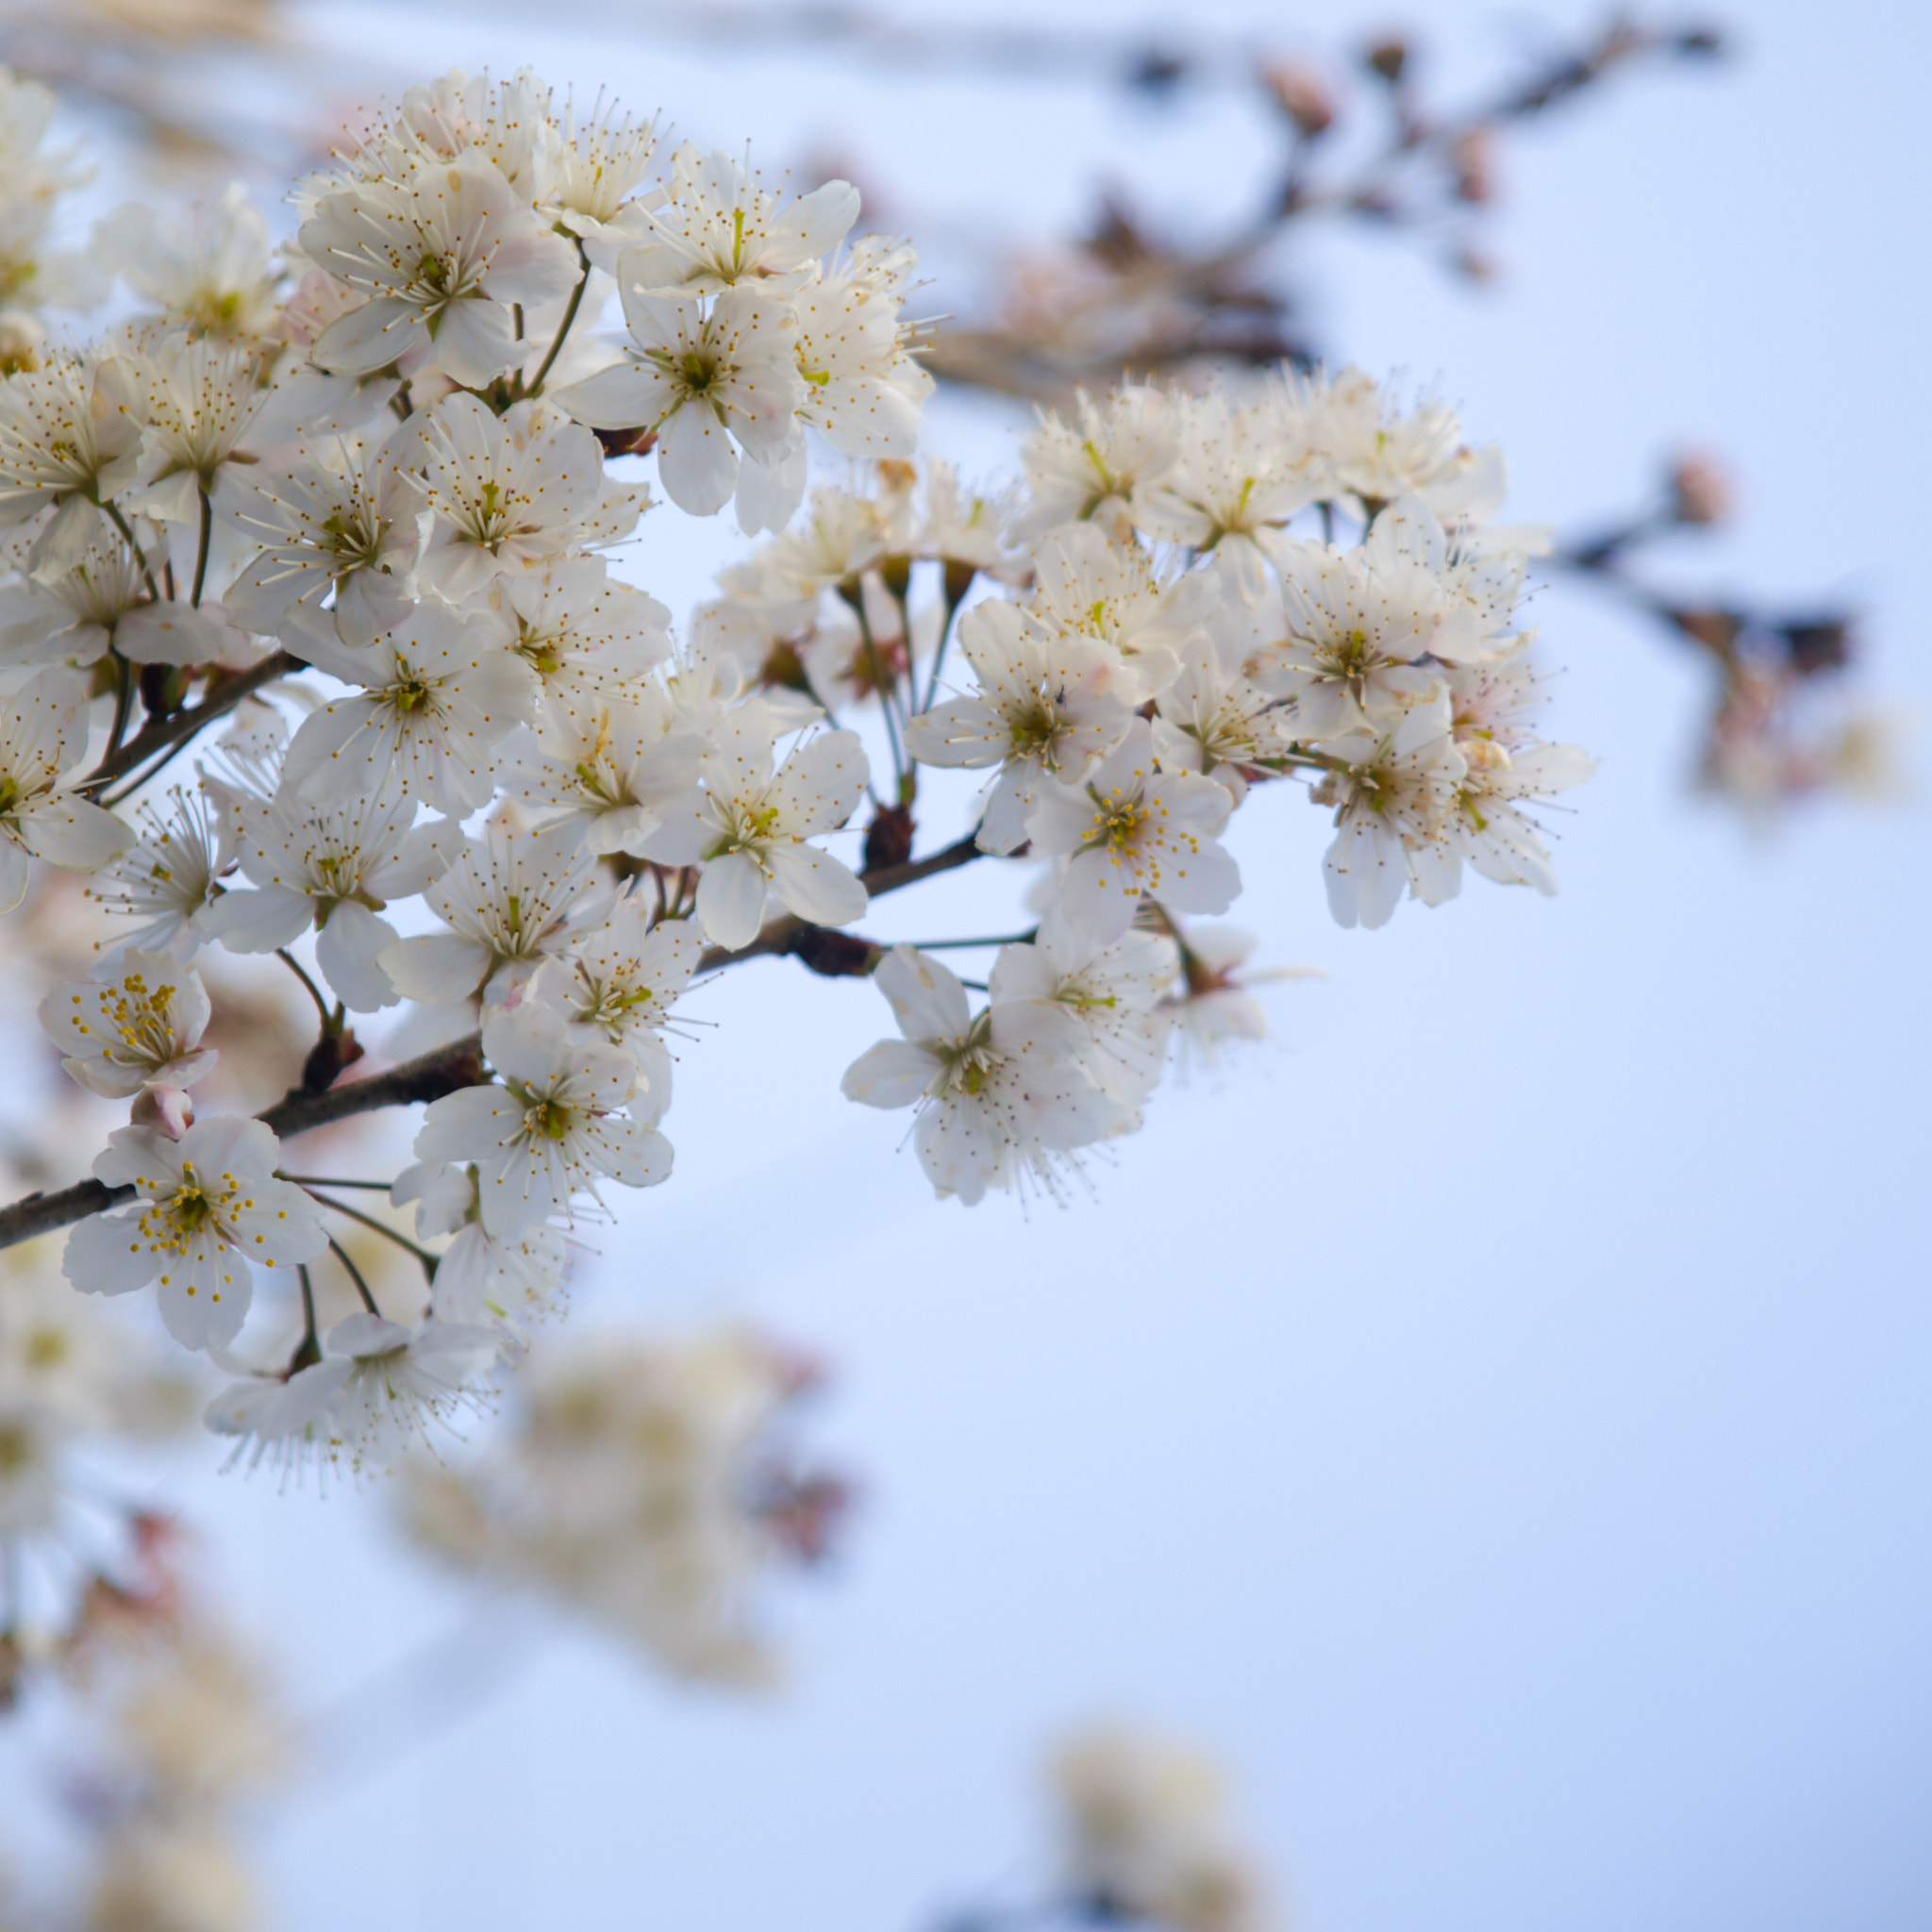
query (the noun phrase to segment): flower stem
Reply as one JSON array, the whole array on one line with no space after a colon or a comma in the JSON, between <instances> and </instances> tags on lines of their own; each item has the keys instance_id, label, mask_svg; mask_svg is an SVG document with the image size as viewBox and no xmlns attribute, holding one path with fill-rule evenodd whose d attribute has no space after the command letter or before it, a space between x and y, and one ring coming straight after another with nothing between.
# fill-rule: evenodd
<instances>
[{"instance_id":1,"label":"flower stem","mask_svg":"<svg viewBox=\"0 0 1932 1932\"><path fill-rule=\"evenodd\" d=\"M351 1278L368 1312L380 1317L380 1310L365 1279L350 1257L333 1236L326 1236L328 1245Z\"/></svg>"},{"instance_id":2,"label":"flower stem","mask_svg":"<svg viewBox=\"0 0 1932 1932\"><path fill-rule=\"evenodd\" d=\"M125 515L116 504L109 500L99 505L120 532L132 550L152 599L158 603L163 600L152 570L134 532Z\"/></svg>"},{"instance_id":3,"label":"flower stem","mask_svg":"<svg viewBox=\"0 0 1932 1932\"><path fill-rule=\"evenodd\" d=\"M202 600L212 531L212 512L211 498L204 486L199 491L199 530L197 554L191 592L191 606L197 609Z\"/></svg>"},{"instance_id":4,"label":"flower stem","mask_svg":"<svg viewBox=\"0 0 1932 1932\"><path fill-rule=\"evenodd\" d=\"M276 948L276 954L303 984L321 1016L325 1033L333 1033L339 1030L328 1003L310 976L287 948Z\"/></svg>"},{"instance_id":5,"label":"flower stem","mask_svg":"<svg viewBox=\"0 0 1932 1932\"><path fill-rule=\"evenodd\" d=\"M591 265L580 240L576 244L583 272L570 296L558 333L536 374L527 393L531 398L541 394L543 383L558 358L575 322L591 275Z\"/></svg>"},{"instance_id":6,"label":"flower stem","mask_svg":"<svg viewBox=\"0 0 1932 1932\"><path fill-rule=\"evenodd\" d=\"M355 1221L386 1238L408 1252L422 1264L428 1279L433 1282L439 1257L377 1219L347 1205L318 1194L310 1188L311 1194L326 1208ZM349 1183L348 1185L371 1185L366 1183Z\"/></svg>"}]
</instances>

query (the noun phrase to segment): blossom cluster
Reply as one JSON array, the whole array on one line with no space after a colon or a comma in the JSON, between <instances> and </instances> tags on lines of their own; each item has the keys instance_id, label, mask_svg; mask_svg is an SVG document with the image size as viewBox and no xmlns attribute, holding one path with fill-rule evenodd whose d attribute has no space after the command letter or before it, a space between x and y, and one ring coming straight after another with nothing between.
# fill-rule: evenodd
<instances>
[{"instance_id":1,"label":"blossom cluster","mask_svg":"<svg viewBox=\"0 0 1932 1932\"><path fill-rule=\"evenodd\" d=\"M1182 391L1130 384L1039 424L1012 488L981 493L916 446L926 378L902 309L915 260L904 243L851 235L859 197L840 181L791 195L727 156L659 148L655 125L575 108L528 74L414 88L294 192L291 240L233 192L180 227L125 209L100 224L89 255L133 311L92 339L57 341L35 309L0 386L0 906L19 905L35 861L84 874L103 930L93 969L45 992L41 1023L75 1083L126 1108L72 1214L64 1274L85 1293L151 1292L169 1334L233 1376L206 1417L248 1465L386 1467L425 1432L485 1404L528 1318L556 1307L574 1230L610 1216L609 1190L663 1183L679 1007L699 976L761 953L875 977L900 1028L845 1074L850 1099L914 1112L917 1157L941 1195L1062 1185L1088 1149L1136 1127L1171 1055L1263 1030L1241 967L1252 941L1215 925L1242 886L1229 824L1271 782L1298 781L1336 817L1325 890L1342 924L1386 922L1404 891L1436 905L1474 871L1551 892L1551 858L1530 808L1588 774L1583 754L1543 741L1522 598L1536 535L1498 524L1503 464L1438 403L1412 406L1352 370ZM194 1110L211 1068L209 958L275 959L314 1001L320 1034L287 1106L430 1048L411 1165L383 1180L305 1174L271 1119ZM852 930L877 896L979 858L1032 860L1025 931L985 941L985 982ZM618 566L660 523L633 461L647 453L673 505L767 532L685 628ZM421 1265L419 1285L376 1295L344 1241L374 1231ZM809 496L808 430L843 471ZM935 848L921 832L950 799L964 834ZM323 1273L358 1300L326 1322ZM3 165L32 179L32 140Z\"/></svg>"}]
</instances>

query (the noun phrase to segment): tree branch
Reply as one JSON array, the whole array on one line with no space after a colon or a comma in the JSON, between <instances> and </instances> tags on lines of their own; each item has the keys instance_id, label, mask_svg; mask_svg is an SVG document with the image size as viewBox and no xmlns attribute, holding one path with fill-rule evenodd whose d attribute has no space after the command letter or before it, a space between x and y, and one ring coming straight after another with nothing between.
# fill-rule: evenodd
<instances>
[{"instance_id":1,"label":"tree branch","mask_svg":"<svg viewBox=\"0 0 1932 1932\"><path fill-rule=\"evenodd\" d=\"M970 832L951 845L924 858L862 873L858 875L873 898L960 867L987 854L976 841L976 832ZM792 952L802 938L824 930L789 913L767 924L747 946L734 950L719 946L708 947L700 958L696 971L703 973L758 957L782 956Z\"/></svg>"},{"instance_id":2,"label":"tree branch","mask_svg":"<svg viewBox=\"0 0 1932 1932\"><path fill-rule=\"evenodd\" d=\"M139 768L153 755L192 738L206 724L223 715L264 685L298 668L296 660L284 651L276 651L251 669L225 676L210 685L201 704L191 710L149 721L142 729L104 760L80 788L86 791L96 791L124 774Z\"/></svg>"},{"instance_id":3,"label":"tree branch","mask_svg":"<svg viewBox=\"0 0 1932 1932\"><path fill-rule=\"evenodd\" d=\"M319 1092L298 1085L258 1117L284 1141L347 1118L384 1108L431 1102L485 1079L480 1034L474 1035L372 1077L338 1083ZM133 1199L132 1188L111 1189L92 1178L56 1192L32 1194L0 1211L0 1249L17 1244ZM985 855L973 833L926 857L859 874L874 898L957 868ZM749 946L734 951L713 946L700 958L702 972L756 957L788 955L823 929L789 914L769 924ZM242 676L266 682L263 666Z\"/></svg>"},{"instance_id":4,"label":"tree branch","mask_svg":"<svg viewBox=\"0 0 1932 1932\"><path fill-rule=\"evenodd\" d=\"M342 1082L318 1092L298 1086L258 1116L283 1141L356 1115L384 1108L434 1101L484 1079L480 1035L475 1034L371 1078ZM0 1248L8 1247L133 1199L132 1187L109 1188L92 1178L54 1193L35 1193L0 1211Z\"/></svg>"}]
</instances>

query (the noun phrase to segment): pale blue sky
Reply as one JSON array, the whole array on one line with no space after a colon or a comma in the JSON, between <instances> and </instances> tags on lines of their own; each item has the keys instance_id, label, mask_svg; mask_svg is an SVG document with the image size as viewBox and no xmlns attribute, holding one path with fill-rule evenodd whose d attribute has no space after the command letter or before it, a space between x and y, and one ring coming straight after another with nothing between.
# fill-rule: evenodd
<instances>
[{"instance_id":1,"label":"pale blue sky","mask_svg":"<svg viewBox=\"0 0 1932 1932\"><path fill-rule=\"evenodd\" d=\"M1927 1405L1925 808L1824 808L1758 843L1684 786L1702 686L1671 643L1566 591L1541 597L1559 726L1604 760L1565 826L1556 903L1474 884L1448 908L1405 908L1381 934L1338 932L1321 902L1322 817L1291 795L1258 799L1232 833L1267 958L1328 970L1273 997L1276 1043L1158 1099L1087 1206L934 1205L892 1120L846 1107L837 1075L888 1024L874 991L759 963L703 996L717 1027L679 1068L674 1183L635 1202L575 1297L582 1321L745 1310L832 1355L841 1378L820 1432L868 1485L844 1563L791 1603L792 1688L749 1706L667 1689L609 1644L562 1629L510 1689L384 1769L291 1806L270 1840L281 1923L294 1932L368 1925L917 1932L949 1899L1024 1883L1039 1854L1035 1764L1059 1726L1108 1710L1197 1733L1238 1769L1245 1817L1308 1932L1915 1932L1932 1920ZM1561 522L1632 497L1679 438L1724 451L1743 478L1736 527L1682 558L1689 578L1864 602L1872 683L1926 707L1924 233L1926 16L1904 6L1732 8L1740 57L1720 68L1637 80L1508 149L1501 289L1475 295L1385 246L1324 238L1310 253L1321 334L1341 355L1437 384L1510 452L1513 516ZM1104 169L1141 181L1175 218L1224 216L1259 138L1219 101L1158 113L1082 87L940 82L653 43L641 28L562 34L535 8L325 7L306 17L334 47L391 45L394 75L533 59L550 78L664 108L691 134L782 160L834 142L892 185L897 220L1046 234L1076 218ZM314 1501L194 1479L223 1564L315 1698L460 1621L461 1601L394 1551L380 1492ZM1431 5L1428 32L1459 70L1591 8ZM1013 418L947 402L928 441L987 476L1011 463ZM680 610L730 543L640 551L634 574ZM950 887L881 906L876 931L965 928ZM1281 42L1344 47L1391 10L1342 4ZM1188 18L1274 26L1282 8L1224 4ZM958 886L1004 930L999 875Z\"/></svg>"}]
</instances>

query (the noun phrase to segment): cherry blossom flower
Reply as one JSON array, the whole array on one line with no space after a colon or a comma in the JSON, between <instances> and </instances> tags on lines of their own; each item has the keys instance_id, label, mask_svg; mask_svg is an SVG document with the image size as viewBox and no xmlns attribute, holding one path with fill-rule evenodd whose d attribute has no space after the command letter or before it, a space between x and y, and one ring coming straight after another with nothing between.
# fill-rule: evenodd
<instances>
[{"instance_id":1,"label":"cherry blossom flower","mask_svg":"<svg viewBox=\"0 0 1932 1932\"><path fill-rule=\"evenodd\" d=\"M621 540L630 533L646 503L646 492L608 482L596 440L548 403L527 400L498 416L472 395L457 392L442 399L422 420L396 458L405 467L423 470L433 525L418 571L424 584L455 602L487 586L499 572L519 572Z\"/></svg>"},{"instance_id":2,"label":"cherry blossom flower","mask_svg":"<svg viewBox=\"0 0 1932 1932\"><path fill-rule=\"evenodd\" d=\"M1489 740L1457 741L1467 768L1456 794L1460 816L1457 841L1462 854L1478 872L1498 883L1530 885L1545 896L1554 896L1557 889L1554 867L1539 828L1523 808L1526 804L1565 791L1593 775L1597 762L1574 745L1536 744L1511 752Z\"/></svg>"},{"instance_id":3,"label":"cherry blossom flower","mask_svg":"<svg viewBox=\"0 0 1932 1932\"><path fill-rule=\"evenodd\" d=\"M26 893L29 854L74 870L96 872L134 845L134 836L113 814L67 790L61 781L87 751L87 695L80 678L69 670L54 669L39 673L0 705L0 913L12 910Z\"/></svg>"},{"instance_id":4,"label":"cherry blossom flower","mask_svg":"<svg viewBox=\"0 0 1932 1932\"><path fill-rule=\"evenodd\" d=\"M133 291L170 322L184 325L191 336L256 342L270 333L276 317L275 282L267 224L241 183L233 183L212 203L196 204L186 225L172 223L146 207L130 203L114 209L96 225L95 247Z\"/></svg>"},{"instance_id":5,"label":"cherry blossom flower","mask_svg":"<svg viewBox=\"0 0 1932 1932\"><path fill-rule=\"evenodd\" d=\"M499 1000L520 988L546 962L568 953L577 930L600 922L612 900L608 891L583 899L594 874L596 856L574 824L523 832L491 825L480 837L462 841L434 880L422 890L425 902L451 930L393 941L377 955L379 968L405 997L441 1005L469 999L480 991Z\"/></svg>"},{"instance_id":6,"label":"cherry blossom flower","mask_svg":"<svg viewBox=\"0 0 1932 1932\"><path fill-rule=\"evenodd\" d=\"M1445 696L1411 710L1379 739L1364 734L1336 741L1324 748L1334 763L1313 794L1318 802L1335 806L1337 832L1324 858L1324 874L1330 912L1342 926L1379 927L1391 916L1406 882L1425 904L1440 904L1459 891L1460 870L1455 842L1458 794L1469 767L1450 732Z\"/></svg>"},{"instance_id":7,"label":"cherry blossom flower","mask_svg":"<svg viewBox=\"0 0 1932 1932\"><path fill-rule=\"evenodd\" d=\"M601 559L573 558L532 572L502 577L486 594L487 602L515 622L516 633L510 646L536 674L541 683L540 729L555 728L568 734L607 701L635 691L650 672L671 656L670 612L660 602L607 575Z\"/></svg>"},{"instance_id":8,"label":"cherry blossom flower","mask_svg":"<svg viewBox=\"0 0 1932 1932\"><path fill-rule=\"evenodd\" d=\"M917 258L910 247L867 238L855 245L845 262L798 292L793 303L800 321L796 353L808 391L799 411L802 422L819 430L836 451L857 458L911 458L917 445L922 405L934 390L933 377L911 357L908 333L900 321L900 301Z\"/></svg>"},{"instance_id":9,"label":"cherry blossom flower","mask_svg":"<svg viewBox=\"0 0 1932 1932\"><path fill-rule=\"evenodd\" d=\"M991 1012L972 1015L960 982L942 963L902 944L882 960L873 978L892 1007L904 1039L878 1042L852 1064L841 1083L846 1098L879 1108L917 1108L913 1140L923 1168L941 1198L956 1196L970 1207L982 1199L988 1189L1033 1185L1057 1195L1074 1164L1068 1151L1102 1138L1115 1125L1117 1108L1071 1059L1038 1051L1005 1052L994 1042Z\"/></svg>"},{"instance_id":10,"label":"cherry blossom flower","mask_svg":"<svg viewBox=\"0 0 1932 1932\"><path fill-rule=\"evenodd\" d=\"M112 648L130 662L202 663L224 660L244 642L228 627L219 606L197 610L175 600L152 601L146 589L142 560L106 516L95 512L75 560L65 570L55 565L14 585L0 586L0 648L14 664L36 665L61 662L86 668Z\"/></svg>"},{"instance_id":11,"label":"cherry blossom flower","mask_svg":"<svg viewBox=\"0 0 1932 1932\"><path fill-rule=\"evenodd\" d=\"M582 930L574 939L575 974L546 981L545 993L574 1024L592 1028L638 1060L641 1083L660 1111L669 1104L672 1077L672 1060L660 1038L677 999L688 989L704 946L694 922L677 919L650 924L641 899L634 892L620 900L598 925Z\"/></svg>"},{"instance_id":12,"label":"cherry blossom flower","mask_svg":"<svg viewBox=\"0 0 1932 1932\"><path fill-rule=\"evenodd\" d=\"M385 412L376 425L304 440L273 452L251 472L251 490L229 500L228 512L241 534L257 548L225 595L225 607L235 620L260 633L275 632L291 606L317 610L333 591L335 616L368 626L414 591L411 575L428 532L423 480L396 465L388 447L393 422Z\"/></svg>"},{"instance_id":13,"label":"cherry blossom flower","mask_svg":"<svg viewBox=\"0 0 1932 1932\"><path fill-rule=\"evenodd\" d=\"M1175 942L1165 935L1132 931L1107 945L1076 931L1057 907L1046 915L1033 942L1002 947L990 978L991 1042L1003 1053L1070 1062L1081 1070L1097 1089L1131 1115L1158 1081L1171 1016L1161 1006L1162 991L1177 975L1179 956Z\"/></svg>"},{"instance_id":14,"label":"cherry blossom flower","mask_svg":"<svg viewBox=\"0 0 1932 1932\"><path fill-rule=\"evenodd\" d=\"M1407 710L1437 691L1439 681L1433 669L1417 661L1432 649L1449 615L1448 599L1436 576L1391 555L1296 543L1277 547L1286 635L1257 651L1250 660L1249 675L1263 691L1294 699L1296 734L1315 741L1388 728Z\"/></svg>"},{"instance_id":15,"label":"cherry blossom flower","mask_svg":"<svg viewBox=\"0 0 1932 1932\"><path fill-rule=\"evenodd\" d=\"M975 694L946 701L908 721L906 745L914 758L932 765L1001 768L987 793L978 837L982 848L1008 853L1025 841L1028 815L1048 789L1079 780L1125 736L1133 713L1109 654L1090 640L1051 634L1013 604L991 602L974 606L958 620L959 647L979 677Z\"/></svg>"},{"instance_id":16,"label":"cherry blossom flower","mask_svg":"<svg viewBox=\"0 0 1932 1932\"><path fill-rule=\"evenodd\" d=\"M556 1216L569 1217L579 1193L596 1199L596 1182L611 1177L629 1187L650 1186L669 1177L671 1144L653 1129L655 1096L638 1096L639 1070L629 1054L570 1030L560 1016L545 1005L527 1003L493 1012L483 1026L484 1052L504 1084L465 1089L430 1105L414 1149L422 1161L475 1163L480 1218L485 1230L501 1238ZM618 1110L642 1101L642 1117L627 1117Z\"/></svg>"},{"instance_id":17,"label":"cherry blossom flower","mask_svg":"<svg viewBox=\"0 0 1932 1932\"><path fill-rule=\"evenodd\" d=\"M203 1077L215 1063L215 1051L197 1047L211 1015L210 1001L199 974L172 955L129 948L121 953L112 969L93 979L58 984L42 1000L39 1016L44 1031L63 1054L63 1069L85 1089L107 1097L129 1097L151 1086L184 1090Z\"/></svg>"},{"instance_id":18,"label":"cherry blossom flower","mask_svg":"<svg viewBox=\"0 0 1932 1932\"><path fill-rule=\"evenodd\" d=\"M689 292L652 291L637 280L637 264L628 254L620 262L624 308L631 341L624 359L556 392L558 405L591 428L648 430L658 434L658 475L668 498L691 515L710 515L722 508L740 485L740 448L754 461L779 461L799 444L797 412L808 390L797 368L797 315L789 305L752 286L728 288L712 302Z\"/></svg>"},{"instance_id":19,"label":"cherry blossom flower","mask_svg":"<svg viewBox=\"0 0 1932 1932\"><path fill-rule=\"evenodd\" d=\"M566 294L579 275L574 247L541 225L492 160L474 147L448 158L424 158L399 179L379 175L322 196L299 232L299 245L308 259L369 299L325 328L311 351L319 367L353 375L368 375L407 358L426 359L458 383L481 386L524 358L513 323L512 305L533 308Z\"/></svg>"},{"instance_id":20,"label":"cherry blossom flower","mask_svg":"<svg viewBox=\"0 0 1932 1932\"><path fill-rule=\"evenodd\" d=\"M350 1010L370 1011L394 1005L400 996L378 962L378 956L398 939L394 928L380 914L386 903L421 894L445 872L462 842L460 830L446 819L417 825L415 800L376 794L324 807L308 807L286 791L270 800L231 792L226 803L235 822L234 848L241 872L256 891L228 891L208 911L203 929L231 951L255 954L287 946L312 925L318 928L316 960L331 988Z\"/></svg>"},{"instance_id":21,"label":"cherry blossom flower","mask_svg":"<svg viewBox=\"0 0 1932 1932\"><path fill-rule=\"evenodd\" d=\"M165 793L165 810L145 800L137 809L143 836L101 869L88 894L110 912L144 922L119 944L172 953L186 959L214 936L210 924L223 890L221 879L233 861L233 831L208 793L175 786Z\"/></svg>"},{"instance_id":22,"label":"cherry blossom flower","mask_svg":"<svg viewBox=\"0 0 1932 1932\"><path fill-rule=\"evenodd\" d=\"M1100 400L1079 391L1072 422L1045 411L1021 451L1030 501L1021 529L1035 538L1066 525L1091 522L1104 533L1122 538L1131 536L1134 501L1166 475L1179 455L1179 421L1175 400L1167 391L1146 385L1124 384Z\"/></svg>"},{"instance_id":23,"label":"cherry blossom flower","mask_svg":"<svg viewBox=\"0 0 1932 1932\"><path fill-rule=\"evenodd\" d=\"M0 380L0 525L23 523L53 505L56 512L34 538L32 559L35 569L76 563L92 536L97 503L119 495L136 480L142 425L134 406L132 373L120 357L60 355Z\"/></svg>"},{"instance_id":24,"label":"cherry blossom flower","mask_svg":"<svg viewBox=\"0 0 1932 1932\"><path fill-rule=\"evenodd\" d=\"M1441 402L1424 402L1406 411L1392 393L1361 370L1350 368L1330 378L1318 377L1297 386L1295 399L1310 417L1333 481L1373 509L1405 495L1418 495L1441 520L1485 520L1496 514L1507 490L1502 453L1493 445L1471 450L1464 442L1457 412Z\"/></svg>"},{"instance_id":25,"label":"cherry blossom flower","mask_svg":"<svg viewBox=\"0 0 1932 1932\"><path fill-rule=\"evenodd\" d=\"M846 824L863 794L868 769L860 740L850 731L826 732L800 743L774 772L772 736L756 718L727 717L712 733L703 755L704 791L696 807L642 840L643 856L669 864L703 863L696 911L708 940L731 949L748 945L758 933L768 891L798 917L820 925L841 925L862 915L869 901L864 887L847 866L808 841Z\"/></svg>"},{"instance_id":26,"label":"cherry blossom flower","mask_svg":"<svg viewBox=\"0 0 1932 1932\"><path fill-rule=\"evenodd\" d=\"M376 621L346 611L331 625L326 612L291 633L305 658L360 692L327 702L302 723L288 751L287 782L305 799L325 804L353 789L379 797L401 793L458 818L486 802L492 791L492 754L507 733L534 715L535 681L528 668L508 646L508 627L495 615L425 601Z\"/></svg>"},{"instance_id":27,"label":"cherry blossom flower","mask_svg":"<svg viewBox=\"0 0 1932 1932\"><path fill-rule=\"evenodd\" d=\"M564 726L552 722L542 737L525 729L503 746L499 784L537 812L548 815L547 823L571 827L592 853L640 853L669 816L700 808L696 787L704 746L697 736L678 730L675 708L661 688L645 687L633 701L614 700Z\"/></svg>"},{"instance_id":28,"label":"cherry blossom flower","mask_svg":"<svg viewBox=\"0 0 1932 1932\"><path fill-rule=\"evenodd\" d=\"M275 1177L280 1143L261 1121L223 1117L196 1121L176 1141L152 1127L133 1126L115 1131L93 1165L94 1177L111 1188L133 1186L139 1197L133 1204L77 1222L69 1236L62 1271L80 1291L120 1295L158 1281L158 1310L172 1336L190 1350L226 1344L240 1330L253 1291L249 1263L268 1268L313 1259L327 1246L318 1207L302 1190Z\"/></svg>"},{"instance_id":29,"label":"cherry blossom flower","mask_svg":"<svg viewBox=\"0 0 1932 1932\"><path fill-rule=\"evenodd\" d=\"M1142 895L1179 912L1224 912L1241 889L1235 860L1215 841L1232 808L1226 789L1191 773L1163 771L1157 764L1150 726L1138 718L1118 747L1097 764L1080 786L1058 786L1042 791L1028 820L1029 834L1042 853L1070 856L1060 901L1076 931L1095 940L1113 941L1127 932Z\"/></svg>"},{"instance_id":30,"label":"cherry blossom flower","mask_svg":"<svg viewBox=\"0 0 1932 1932\"><path fill-rule=\"evenodd\" d=\"M428 1320L409 1328L369 1311L358 1311L333 1326L323 1340L324 1360L319 1366L341 1379L330 1404L335 1437L356 1473L388 1471L414 1442L428 1441L431 1424L448 1427L456 1414L483 1409L491 1393L485 1379L502 1346L499 1332L488 1325Z\"/></svg>"},{"instance_id":31,"label":"cherry blossom flower","mask_svg":"<svg viewBox=\"0 0 1932 1932\"><path fill-rule=\"evenodd\" d=\"M673 177L668 202L649 213L653 241L625 271L644 287L721 293L750 282L788 294L843 240L860 210L859 192L846 181L830 180L802 197L785 199L762 188L741 162L721 151L707 155L687 142L673 156Z\"/></svg>"}]
</instances>

